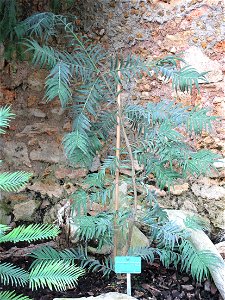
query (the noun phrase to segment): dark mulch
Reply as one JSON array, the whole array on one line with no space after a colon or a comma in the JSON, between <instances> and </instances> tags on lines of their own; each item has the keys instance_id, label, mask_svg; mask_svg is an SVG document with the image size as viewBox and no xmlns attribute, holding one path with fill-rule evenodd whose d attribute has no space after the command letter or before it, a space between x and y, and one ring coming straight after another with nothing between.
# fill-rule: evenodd
<instances>
[{"instance_id":1,"label":"dark mulch","mask_svg":"<svg viewBox=\"0 0 225 300\"><path fill-rule=\"evenodd\" d=\"M138 299L165 300L176 300L180 299L189 300L195 299L204 300L222 300L215 286L208 281L201 283L197 283L192 280L191 276L181 273L173 269L167 269L163 267L158 263L150 264L143 262L141 274L132 274L132 295ZM98 295L109 292L115 292L126 293L126 276L124 275L119 276L113 275L109 278L102 278L102 274L98 273L88 273L80 279L76 288L62 292L54 292L47 289L32 292L27 288L15 288L16 292L29 296L35 300L51 300L56 297L74 297L78 298ZM19 261L18 260L14 262L18 265Z\"/></svg>"}]
</instances>

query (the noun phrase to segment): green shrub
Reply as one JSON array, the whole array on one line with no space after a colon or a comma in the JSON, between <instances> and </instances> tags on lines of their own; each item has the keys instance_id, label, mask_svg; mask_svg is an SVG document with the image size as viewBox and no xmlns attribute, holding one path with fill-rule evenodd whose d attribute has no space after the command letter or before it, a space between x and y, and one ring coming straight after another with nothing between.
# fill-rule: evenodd
<instances>
[{"instance_id":1,"label":"green shrub","mask_svg":"<svg viewBox=\"0 0 225 300\"><path fill-rule=\"evenodd\" d=\"M157 103L148 102L145 106L134 103L129 98L125 103L121 103L120 95L134 78L141 78L144 74L154 78L161 77L166 82L171 82L173 90L188 93L195 87L199 91L199 80L207 83L206 72L200 73L190 66L180 67L180 61L184 62L180 57L170 56L160 59L148 61L142 58L131 55L126 56L109 53L88 39L77 34L74 24L69 22L66 17L49 13L34 14L22 22L18 27L31 37L24 42L34 64L50 70L46 82L46 98L48 102L58 97L63 108L72 110L73 116L72 132L66 134L63 141L66 157L75 165L90 167L95 157L107 144L113 136L117 138L117 145L112 145L117 155L112 155L105 159L99 171L88 175L84 181L85 189L75 191L73 207L77 214L73 221L78 225L77 235L86 246L90 240L97 239L99 249L105 245L113 245L116 250L119 236L128 228L128 233L124 254L140 255L145 259L153 261L156 254L165 266L181 264L182 269L189 272L200 281L209 274L207 265L219 263L211 252L198 252L188 240L188 233L180 229L178 225L168 220L166 212L160 208L153 194L149 192L146 182L149 175L153 174L159 188L169 190L177 179L207 174L213 167L214 161L218 159L218 155L206 149L198 151L187 142L190 135L200 136L202 132L211 128L211 124L215 117L209 116L207 109L196 107L192 109L168 100L163 100ZM62 258L66 261L80 259L83 266L87 266L95 271L101 270L106 274L113 270L113 260L105 258L103 263L87 257L86 248L58 252L50 248L45 248L32 254L39 260L57 259ZM131 238L134 226L138 221L147 226L152 246L137 249L131 248ZM126 197L126 208L119 206L118 185L123 181L128 183L130 193ZM56 35L65 30L65 45L63 49L57 49L48 43L50 35ZM94 216L88 215L87 203L97 202L104 207L105 211ZM142 204L146 210L145 215L141 217L137 215L138 191L142 186ZM124 176L120 171L124 169L130 171L131 177ZM138 172L135 168L135 163L142 167ZM122 139L123 146L119 145Z\"/></svg>"}]
</instances>

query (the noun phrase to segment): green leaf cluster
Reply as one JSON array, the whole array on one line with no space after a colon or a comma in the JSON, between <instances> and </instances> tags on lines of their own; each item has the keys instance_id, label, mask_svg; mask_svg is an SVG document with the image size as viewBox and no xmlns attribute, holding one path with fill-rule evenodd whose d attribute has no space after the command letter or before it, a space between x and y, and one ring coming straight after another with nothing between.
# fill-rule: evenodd
<instances>
[{"instance_id":1,"label":"green leaf cluster","mask_svg":"<svg viewBox=\"0 0 225 300\"><path fill-rule=\"evenodd\" d=\"M72 131L64 136L63 143L66 156L74 165L90 167L94 158L113 135L119 118L119 125L128 133L129 143L119 149L122 154L120 160L112 155L105 159L99 172L88 175L84 182L87 188L78 190L73 196L74 201L73 208L77 215L72 220L78 226L77 236L85 245L96 239L100 248L107 244L111 244L114 231L113 219L117 218L118 222L116 226L121 227L128 226L129 220L134 219L132 209L134 198L134 192L131 187L131 180L121 174L120 180L126 181L130 188L128 197L130 209L124 209L114 212L112 208L112 200L114 196L115 186L114 179L116 171L122 172L123 168L134 173L130 150L139 166L143 166L139 172L137 178L132 177L134 185L140 185L147 191L145 183L149 175L153 174L158 187L169 189L178 178L183 179L191 175L197 176L207 174L213 167L213 163L218 159L218 155L205 149L197 151L193 145L187 143L187 139L191 136L200 135L205 131L210 130L215 117L210 116L207 109L186 107L171 101L163 100L158 103L149 102L144 106L134 103L129 98L126 105L118 108L117 101L117 96L125 90L130 81L141 78L144 74L171 83L174 90L189 93L195 87L199 92L199 81L207 82L206 73L201 73L190 66L180 67L180 62L186 63L178 56L170 56L160 59L149 61L133 55L113 54L108 52L85 37L81 37L77 32L73 22L69 21L66 17L49 13L41 13L30 17L20 24L24 34L30 35L28 39L24 42L27 52L31 54L33 63L49 70L49 74L46 80L46 101L51 101L58 97L63 108L71 110L73 118ZM172 264L176 267L180 264L182 269L190 272L198 281L209 275L208 266L211 260L212 264L218 263L212 253L200 253L189 242L187 232L181 229L174 223L168 221L166 214L158 205L152 194L148 193L143 195L146 206L153 206L147 212L142 221L149 229L149 236L152 241L152 247L140 249L130 249L131 253L137 253L145 259L153 261L156 255L167 268ZM95 271L102 270L107 276L114 266L110 260L100 261L89 258L81 251L75 252L59 253L49 248L43 252L35 253L47 270L50 266L48 259L55 257L56 265L63 256L70 264L70 260L66 258L68 253L72 260L79 256L84 265ZM48 43L49 37L53 35L57 37L58 32L65 30L65 47L58 49ZM88 215L88 204L99 203L106 209L101 213L93 216ZM41 284L34 282L32 287L38 287L46 283L43 280ZM40 265L38 272L43 270ZM116 89L120 86L121 90Z\"/></svg>"},{"instance_id":2,"label":"green leaf cluster","mask_svg":"<svg viewBox=\"0 0 225 300\"><path fill-rule=\"evenodd\" d=\"M7 172L0 173L0 190L7 191L17 191L23 187L28 181L30 178L32 174L27 172L21 171L17 171L13 173ZM0 107L0 134L3 134L7 131L4 130L9 126L9 122L13 119L15 115L11 112L10 107L11 106Z\"/></svg>"},{"instance_id":3,"label":"green leaf cluster","mask_svg":"<svg viewBox=\"0 0 225 300\"><path fill-rule=\"evenodd\" d=\"M191 91L194 85L199 90L199 80L206 80L205 75L188 66L180 69L178 64L181 58L173 56L154 61L148 61L132 55L112 55L98 45L94 44L88 39L77 34L74 24L63 16L50 13L41 13L30 17L22 22L31 38L36 36L42 39L44 43L31 39L26 40L25 45L32 56L32 60L35 65L50 68L50 72L46 82L46 100L50 101L58 97L63 108L72 107L73 115L73 131L65 136L63 142L66 156L72 163L86 166L90 166L95 155L101 150L103 143L107 141L109 133L116 124L116 116L119 112L115 109L116 99L116 86L132 80L136 78L141 78L143 74L154 76L162 75L168 80L172 80L173 89L185 92ZM188 132L199 133L211 126L212 117L208 117L206 109L197 109L190 114L187 108L169 104L164 102L155 105L150 102L146 108L134 104L124 108L125 125L127 117L133 129L137 129L140 134L144 129L144 136L147 140L158 139L161 143L160 147L167 144L167 150L175 148L175 143L181 139L181 135L175 130L177 126L186 126ZM66 31L65 42L68 47L60 51L47 44L49 32L53 31L57 36L57 29ZM156 167L156 171L160 178L160 187L168 182L160 177L163 171L164 162L152 162ZM169 170L166 175L168 181L178 177L176 172ZM144 150L139 147L140 151Z\"/></svg>"},{"instance_id":4,"label":"green leaf cluster","mask_svg":"<svg viewBox=\"0 0 225 300\"><path fill-rule=\"evenodd\" d=\"M84 270L82 268L75 266L73 258L69 261L62 258L57 260L53 259L48 259L46 254L45 259L41 261L37 259L33 262L28 271L11 263L5 262L0 262L0 282L4 285L18 286L22 287L28 284L31 289L34 290L47 287L52 290L53 289L60 291L76 285L78 278L84 274ZM10 227L1 225L0 238L0 243L8 242L33 241L47 239L56 237L59 233L59 229L53 225L43 224L32 224L27 227L21 225L7 233ZM22 295L18 296L16 294L9 292L0 292L1 300L2 298L13 297L9 299L11 300L19 299L30 299L25 297L22 298ZM35 254L31 254L32 257L35 257ZM45 251L40 248L39 251Z\"/></svg>"},{"instance_id":5,"label":"green leaf cluster","mask_svg":"<svg viewBox=\"0 0 225 300\"><path fill-rule=\"evenodd\" d=\"M22 287L29 283L29 287L33 290L35 289L47 287L51 289L63 290L78 283L77 280L84 272L82 268L76 266L72 263L64 262L62 260L54 261L48 260L50 261L36 263L35 266L31 266L29 272L11 263L5 262L0 262L0 282L4 285L18 286ZM42 224L31 224L27 226L22 225L15 228L10 231L10 227L0 223L0 243L10 242L15 243L23 241L29 242L57 237L60 232L58 228L52 225ZM18 171L13 173L5 172L0 174L0 190L7 191L17 191L25 185L31 176L31 174L23 171ZM0 109L0 127L4 128L8 127L10 119L15 115L10 112L10 107L7 106ZM0 299L21 300L29 299L28 297L8 291L0 291ZM5 130L1 129L0 133L5 133Z\"/></svg>"}]
</instances>

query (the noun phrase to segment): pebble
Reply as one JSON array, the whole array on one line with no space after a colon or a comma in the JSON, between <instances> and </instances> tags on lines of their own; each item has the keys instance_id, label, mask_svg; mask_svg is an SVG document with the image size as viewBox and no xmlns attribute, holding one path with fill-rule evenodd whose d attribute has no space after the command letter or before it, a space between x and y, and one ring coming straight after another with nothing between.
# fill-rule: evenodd
<instances>
[{"instance_id":1,"label":"pebble","mask_svg":"<svg viewBox=\"0 0 225 300\"><path fill-rule=\"evenodd\" d=\"M195 288L191 285L181 285L182 289L183 289L187 291L191 291Z\"/></svg>"},{"instance_id":2,"label":"pebble","mask_svg":"<svg viewBox=\"0 0 225 300\"><path fill-rule=\"evenodd\" d=\"M185 276L186 277L182 277L182 281L185 282L187 282L189 279L189 277Z\"/></svg>"},{"instance_id":3,"label":"pebble","mask_svg":"<svg viewBox=\"0 0 225 300\"><path fill-rule=\"evenodd\" d=\"M30 115L38 118L45 118L46 117L46 113L45 113L39 109L33 108L29 110Z\"/></svg>"}]
</instances>

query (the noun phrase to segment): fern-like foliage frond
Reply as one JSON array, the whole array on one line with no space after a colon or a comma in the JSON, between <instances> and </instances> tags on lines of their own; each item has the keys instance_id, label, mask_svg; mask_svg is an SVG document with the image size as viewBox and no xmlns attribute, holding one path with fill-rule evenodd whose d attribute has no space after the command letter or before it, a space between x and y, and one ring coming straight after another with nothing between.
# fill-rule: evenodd
<instances>
[{"instance_id":1,"label":"fern-like foliage frond","mask_svg":"<svg viewBox=\"0 0 225 300\"><path fill-rule=\"evenodd\" d=\"M76 218L75 221L79 228L77 233L80 239L85 241L93 239L99 239L106 235L110 238L112 234L112 229L113 215L108 213L101 213L95 216L81 216Z\"/></svg>"},{"instance_id":2,"label":"fern-like foliage frond","mask_svg":"<svg viewBox=\"0 0 225 300\"><path fill-rule=\"evenodd\" d=\"M171 55L173 56L166 56L162 58L156 60L155 65L157 67L167 66L176 67L178 66L178 62L183 62L185 64L187 63L180 57L176 55ZM153 70L156 72L157 72L157 69Z\"/></svg>"},{"instance_id":3,"label":"fern-like foliage frond","mask_svg":"<svg viewBox=\"0 0 225 300\"><path fill-rule=\"evenodd\" d=\"M107 156L109 157L105 159L101 166L100 172L104 174L104 175L106 174L106 170L107 170L112 174L110 175L115 175L116 169L119 168L119 162L117 157L115 156Z\"/></svg>"},{"instance_id":4,"label":"fern-like foliage frond","mask_svg":"<svg viewBox=\"0 0 225 300\"><path fill-rule=\"evenodd\" d=\"M14 242L14 243L22 241L26 241L30 242L32 241L45 239L52 238L56 237L59 233L60 232L58 228L56 226L47 224L31 224L27 226L22 225L15 228L13 230L6 234L2 236L0 236L0 243L3 242Z\"/></svg>"},{"instance_id":5,"label":"fern-like foliage frond","mask_svg":"<svg viewBox=\"0 0 225 300\"><path fill-rule=\"evenodd\" d=\"M0 299L3 300L32 300L32 299L28 297L21 294L19 295L17 294L13 291L1 291L0 294Z\"/></svg>"},{"instance_id":6,"label":"fern-like foliage frond","mask_svg":"<svg viewBox=\"0 0 225 300\"><path fill-rule=\"evenodd\" d=\"M185 160L183 168L185 173L187 173L198 176L208 174L214 167L213 165L215 161L218 161L220 157L221 156L209 150L202 149L197 152L191 152L187 160Z\"/></svg>"},{"instance_id":7,"label":"fern-like foliage frond","mask_svg":"<svg viewBox=\"0 0 225 300\"><path fill-rule=\"evenodd\" d=\"M92 203L98 203L102 205L106 205L112 198L114 189L114 185L113 185L108 188L104 188L90 193L89 197L90 201L90 208L92 205Z\"/></svg>"},{"instance_id":8,"label":"fern-like foliage frond","mask_svg":"<svg viewBox=\"0 0 225 300\"><path fill-rule=\"evenodd\" d=\"M4 107L0 107L0 127L3 127L1 128L0 128L0 134L4 134L5 132L5 130L3 129L2 128L6 128L9 126L9 122L15 117L15 114L11 113L10 106L6 106Z\"/></svg>"},{"instance_id":9,"label":"fern-like foliage frond","mask_svg":"<svg viewBox=\"0 0 225 300\"><path fill-rule=\"evenodd\" d=\"M212 127L212 122L218 119L218 117L214 116L208 116L209 110L205 108L200 109L199 107L194 107L189 113L185 121L186 125L185 123L188 132L192 133L193 132L196 134L200 134L204 131L202 130L209 131L210 131Z\"/></svg>"},{"instance_id":10,"label":"fern-like foliage frond","mask_svg":"<svg viewBox=\"0 0 225 300\"><path fill-rule=\"evenodd\" d=\"M0 237L6 233L4 232L8 232L6 231L10 230L10 227L6 225L2 224L0 224Z\"/></svg>"},{"instance_id":11,"label":"fern-like foliage frond","mask_svg":"<svg viewBox=\"0 0 225 300\"><path fill-rule=\"evenodd\" d=\"M34 65L38 65L41 67L47 66L53 68L59 60L59 52L52 47L45 45L41 46L37 41L33 40L27 40L23 43L26 47L26 51L28 51L32 53L32 62Z\"/></svg>"},{"instance_id":12,"label":"fern-like foliage frond","mask_svg":"<svg viewBox=\"0 0 225 300\"><path fill-rule=\"evenodd\" d=\"M147 247L139 247L135 248L130 248L128 252L128 255L133 256L140 256L140 257L148 262L153 262L155 258L155 248Z\"/></svg>"},{"instance_id":13,"label":"fern-like foliage frond","mask_svg":"<svg viewBox=\"0 0 225 300\"><path fill-rule=\"evenodd\" d=\"M71 210L74 211L76 211L76 213L78 216L81 215L85 215L87 214L87 210L88 196L86 191L82 189L78 189L80 190L75 191L71 196L73 200L73 202L71 206Z\"/></svg>"},{"instance_id":14,"label":"fern-like foliage frond","mask_svg":"<svg viewBox=\"0 0 225 300\"><path fill-rule=\"evenodd\" d=\"M111 60L110 73L113 77L114 78L116 83L122 83L121 79L118 75L119 70L120 71L124 79L130 80L134 78L135 77L140 77L143 72L146 72L150 77L151 75L148 62L139 57L135 57L135 56L130 55L123 59L122 57L116 56L114 60L113 57Z\"/></svg>"},{"instance_id":15,"label":"fern-like foliage frond","mask_svg":"<svg viewBox=\"0 0 225 300\"><path fill-rule=\"evenodd\" d=\"M56 26L58 22L58 20L57 19L61 16L57 16L50 12L44 12L42 13L36 13L26 19L18 24L15 28L16 33L19 38L21 38L26 35L32 36L37 38L41 38L47 40L51 36L56 34Z\"/></svg>"},{"instance_id":16,"label":"fern-like foliage frond","mask_svg":"<svg viewBox=\"0 0 225 300\"><path fill-rule=\"evenodd\" d=\"M198 281L202 281L203 280L209 276L209 270L208 266L214 266L215 268L220 266L225 263L224 262L218 258L219 257L210 251L197 251L191 243L187 240L183 240L180 246L181 254L182 258L181 263L181 270L185 270L186 272L190 271L193 277L194 278Z\"/></svg>"},{"instance_id":17,"label":"fern-like foliage frond","mask_svg":"<svg viewBox=\"0 0 225 300\"><path fill-rule=\"evenodd\" d=\"M80 247L76 249L67 249L60 251L58 251L51 247L48 246L37 249L35 249L29 256L35 259L30 268L31 269L36 267L45 261L52 262L62 261L65 263L74 263L74 261L79 261L81 267L84 268L88 268L89 271L96 272L103 272L103 276L107 276L114 270L113 261L111 258L105 258L103 262L101 262L98 260L91 258L88 257L86 251L83 247Z\"/></svg>"},{"instance_id":18,"label":"fern-like foliage frond","mask_svg":"<svg viewBox=\"0 0 225 300\"><path fill-rule=\"evenodd\" d=\"M158 185L160 189L162 189L166 186L167 186L169 190L171 186L176 179L181 178L181 174L180 174L173 169L164 167L164 165L160 164L155 164L154 167L154 169L152 169L152 172L156 174L156 178L157 184Z\"/></svg>"},{"instance_id":19,"label":"fern-like foliage frond","mask_svg":"<svg viewBox=\"0 0 225 300\"><path fill-rule=\"evenodd\" d=\"M76 90L76 94L74 100L74 101L80 104L75 106L76 111L75 112L75 119L80 112L81 113L87 112L95 117L97 113L96 107L97 108L100 102L103 98L105 86L103 84L102 86L102 81L101 81L98 76L93 82L87 83L84 85L78 86L80 87ZM79 109L79 111L76 110Z\"/></svg>"},{"instance_id":20,"label":"fern-like foliage frond","mask_svg":"<svg viewBox=\"0 0 225 300\"><path fill-rule=\"evenodd\" d=\"M46 94L47 101L51 101L52 100L57 96L59 97L61 104L62 107L65 107L71 99L72 94L70 88L70 80L72 76L71 70L69 65L64 62L60 61L53 67L53 68L48 76L48 78L46 81Z\"/></svg>"},{"instance_id":21,"label":"fern-like foliage frond","mask_svg":"<svg viewBox=\"0 0 225 300\"><path fill-rule=\"evenodd\" d=\"M168 80L172 79L172 86L175 91L181 90L179 91L184 92L192 92L193 85L197 88L198 92L200 92L199 85L199 81L207 83L208 82L206 77L204 76L209 72L199 72L191 66L187 66L187 65L180 69L179 70L175 64L170 64L166 63L160 66L159 65L155 67L156 74L161 73L165 81L170 81Z\"/></svg>"},{"instance_id":22,"label":"fern-like foliage frond","mask_svg":"<svg viewBox=\"0 0 225 300\"><path fill-rule=\"evenodd\" d=\"M100 260L90 258L86 258L86 260L81 262L81 266L85 268L86 267L88 267L88 270L94 272L103 272L103 276L109 276L111 272L114 272L114 264L113 259L109 257L110 258L105 257L103 261L103 262L98 261Z\"/></svg>"},{"instance_id":23,"label":"fern-like foliage frond","mask_svg":"<svg viewBox=\"0 0 225 300\"><path fill-rule=\"evenodd\" d=\"M13 173L5 172L4 172L0 174L0 190L3 190L8 192L11 191L16 191L23 187L28 181L31 177L32 175L33 174L22 171L17 171Z\"/></svg>"},{"instance_id":24,"label":"fern-like foliage frond","mask_svg":"<svg viewBox=\"0 0 225 300\"><path fill-rule=\"evenodd\" d=\"M90 145L90 141L88 136L86 132L84 131L81 132L77 130L67 134L64 136L63 143L66 157L72 162L75 164L80 164L85 166L89 166L92 162L94 154L90 153L91 147L89 147Z\"/></svg>"},{"instance_id":25,"label":"fern-like foliage frond","mask_svg":"<svg viewBox=\"0 0 225 300\"><path fill-rule=\"evenodd\" d=\"M77 283L78 278L84 274L84 269L75 266L69 262L57 261L44 261L34 267L31 269L29 279L29 287L33 290L47 287L51 290L56 289L54 290L60 291L65 290L69 287L74 287Z\"/></svg>"},{"instance_id":26,"label":"fern-like foliage frond","mask_svg":"<svg viewBox=\"0 0 225 300\"><path fill-rule=\"evenodd\" d=\"M10 263L4 263L0 262L0 282L4 284L4 285L8 285L10 284L16 286L23 286L28 282L29 274L29 273L21 268Z\"/></svg>"},{"instance_id":27,"label":"fern-like foliage frond","mask_svg":"<svg viewBox=\"0 0 225 300\"><path fill-rule=\"evenodd\" d=\"M176 269L181 259L181 255L178 253L170 249L166 248L158 248L154 251L158 254L160 260L165 267L168 268L169 268L170 265L173 265Z\"/></svg>"},{"instance_id":28,"label":"fern-like foliage frond","mask_svg":"<svg viewBox=\"0 0 225 300\"><path fill-rule=\"evenodd\" d=\"M187 238L188 236L188 232L184 230L181 230L179 226L175 223L177 222L169 221L160 227L155 237L156 240L159 247L165 246L165 248L173 250L178 243L180 238L183 237Z\"/></svg>"},{"instance_id":29,"label":"fern-like foliage frond","mask_svg":"<svg viewBox=\"0 0 225 300\"><path fill-rule=\"evenodd\" d=\"M175 71L172 76L172 84L173 88L177 91L178 89L183 92L192 92L192 85L194 84L198 91L199 92L200 92L199 87L199 82L200 80L206 83L208 82L205 76L208 72L203 72L199 73L197 70L190 66L186 66L184 67L178 71Z\"/></svg>"},{"instance_id":30,"label":"fern-like foliage frond","mask_svg":"<svg viewBox=\"0 0 225 300\"><path fill-rule=\"evenodd\" d=\"M112 131L116 124L116 112L114 111L109 111L111 112L105 111L101 111L99 116L98 117L98 121L93 125L93 129L98 135L102 140L106 140Z\"/></svg>"},{"instance_id":31,"label":"fern-like foliage frond","mask_svg":"<svg viewBox=\"0 0 225 300\"><path fill-rule=\"evenodd\" d=\"M187 216L184 221L184 225L188 228L190 228L194 230L210 230L210 224L208 220L200 216L196 215L189 215L191 216Z\"/></svg>"},{"instance_id":32,"label":"fern-like foliage frond","mask_svg":"<svg viewBox=\"0 0 225 300\"><path fill-rule=\"evenodd\" d=\"M44 246L33 250L29 256L35 259L32 263L29 269L31 270L34 266L35 267L44 261L60 261L74 263L75 260L81 260L86 259L86 254L83 248L81 247L80 247L76 249L67 249L60 251L57 250L52 247L48 246Z\"/></svg>"}]
</instances>

